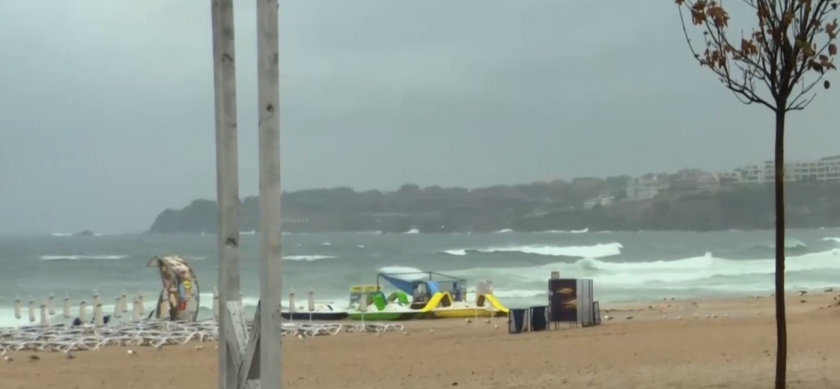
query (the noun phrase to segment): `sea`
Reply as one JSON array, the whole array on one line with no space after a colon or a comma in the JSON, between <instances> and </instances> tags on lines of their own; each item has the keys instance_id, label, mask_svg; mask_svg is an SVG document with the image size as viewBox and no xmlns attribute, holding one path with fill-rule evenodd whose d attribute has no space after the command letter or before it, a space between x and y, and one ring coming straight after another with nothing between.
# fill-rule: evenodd
<instances>
[{"instance_id":1,"label":"sea","mask_svg":"<svg viewBox=\"0 0 840 389\"><path fill-rule=\"evenodd\" d=\"M733 296L772 293L774 265L774 231L666 232L550 231L526 234L504 229L496 233L469 234L377 233L284 234L282 238L284 300L293 289L300 296L313 289L317 301L346 307L350 285L376 283L378 272L432 271L468 280L471 289L480 280L491 280L494 292L503 304L512 307L547 303L547 281L554 270L563 278L593 278L596 299L603 302L625 302L658 300L665 297L686 298ZM32 298L37 306L53 292L60 317L61 303L67 293L75 310L81 300L91 301L94 293L101 295L105 313L112 312L115 299L126 290L129 300L142 293L147 309L152 309L162 284L155 270L145 266L156 255L176 254L187 258L199 278L202 316L212 316L212 294L217 282L216 235L116 235L78 236L55 234L44 236L0 236L0 327L21 325L14 316L13 303L18 296L23 302L23 320L27 320L27 302ZM840 285L840 229L788 230L786 244L788 289L816 289ZM244 231L240 238L242 303L252 312L259 299L259 235Z\"/></svg>"}]
</instances>

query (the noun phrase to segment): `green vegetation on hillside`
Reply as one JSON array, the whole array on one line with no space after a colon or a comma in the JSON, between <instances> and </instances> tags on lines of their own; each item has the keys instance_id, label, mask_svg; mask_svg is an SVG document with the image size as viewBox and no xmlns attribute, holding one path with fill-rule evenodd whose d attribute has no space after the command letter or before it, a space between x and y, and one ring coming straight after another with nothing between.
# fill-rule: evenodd
<instances>
[{"instance_id":1,"label":"green vegetation on hillside","mask_svg":"<svg viewBox=\"0 0 840 389\"><path fill-rule=\"evenodd\" d=\"M665 191L651 199L634 200L625 198L628 177L613 177L608 179L580 178L569 181L540 182L522 185L501 185L477 189L428 187L407 184L392 192L369 191L357 192L349 188L317 189L283 193L283 230L294 232L363 231L402 232L415 228L425 233L472 232L486 232L510 229L522 231L573 230L683 230L772 229L774 220L772 186L735 185L714 190ZM840 225L840 185L789 184L786 200L789 228L811 228ZM153 233L214 233L216 226L215 201L197 199L181 210L168 209L158 215L149 231ZM246 197L240 208L241 231L249 231L258 229L258 198ZM615 200L610 204L585 207L585 201L598 196L612 196Z\"/></svg>"}]
</instances>

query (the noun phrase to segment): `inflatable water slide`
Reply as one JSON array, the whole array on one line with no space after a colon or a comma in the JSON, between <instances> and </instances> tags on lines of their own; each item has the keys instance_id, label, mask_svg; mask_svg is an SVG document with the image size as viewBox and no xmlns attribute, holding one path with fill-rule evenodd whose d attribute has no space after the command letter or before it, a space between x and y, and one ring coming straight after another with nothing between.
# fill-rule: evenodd
<instances>
[{"instance_id":1,"label":"inflatable water slide","mask_svg":"<svg viewBox=\"0 0 840 389\"><path fill-rule=\"evenodd\" d=\"M504 316L508 314L508 309L491 293L478 293L474 303L470 303L467 299L466 287L467 281L465 280L432 272L423 272L421 273L379 273L378 278L386 281L401 291L412 296L412 303L411 308L422 313L430 313L439 318L458 318Z\"/></svg>"}]
</instances>

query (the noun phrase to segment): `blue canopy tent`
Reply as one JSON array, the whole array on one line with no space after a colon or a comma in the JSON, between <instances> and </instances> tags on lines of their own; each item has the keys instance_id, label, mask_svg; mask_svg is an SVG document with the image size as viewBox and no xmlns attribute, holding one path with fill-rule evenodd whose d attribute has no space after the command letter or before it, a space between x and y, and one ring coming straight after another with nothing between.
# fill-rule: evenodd
<instances>
[{"instance_id":1,"label":"blue canopy tent","mask_svg":"<svg viewBox=\"0 0 840 389\"><path fill-rule=\"evenodd\" d=\"M381 290L381 284L380 279L386 281L393 286L409 295L417 297L418 284L424 284L426 293L426 297L430 297L436 293L444 291L450 293L455 301L461 301L466 288L467 281L464 279L450 276L434 272L404 272L394 273L380 272L377 276L377 288Z\"/></svg>"},{"instance_id":2,"label":"blue canopy tent","mask_svg":"<svg viewBox=\"0 0 840 389\"><path fill-rule=\"evenodd\" d=\"M381 289L379 278L383 279L398 289L410 295L413 293L415 286L415 280L409 280L398 278L398 275L404 274L402 273L391 274L385 273L379 273L377 279L377 285L378 289Z\"/></svg>"}]
</instances>

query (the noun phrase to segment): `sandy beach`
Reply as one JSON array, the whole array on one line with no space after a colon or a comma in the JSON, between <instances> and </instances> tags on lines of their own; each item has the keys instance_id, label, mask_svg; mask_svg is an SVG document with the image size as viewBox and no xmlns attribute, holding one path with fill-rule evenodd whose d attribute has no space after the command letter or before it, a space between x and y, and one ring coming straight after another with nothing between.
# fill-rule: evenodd
<instances>
[{"instance_id":1,"label":"sandy beach","mask_svg":"<svg viewBox=\"0 0 840 389\"><path fill-rule=\"evenodd\" d=\"M505 319L468 324L461 319L405 322L409 335L390 333L378 337L373 334L346 334L306 339L286 338L283 345L286 388L312 389L319 388L485 388L770 388L774 377L775 329L771 295L758 297L711 300L673 300L605 306L603 314L615 317L594 328L571 328L537 333L507 334ZM193 345L173 346L159 351L146 347L137 349L138 355L131 358L123 347L109 347L100 351L78 352L72 361L60 353L38 353L40 360L32 361L27 357L33 353L9 353L16 360L0 364L0 389L47 388L101 389L118 387L123 389L216 388L216 351L213 344L207 343L199 351ZM838 293L811 293L804 296L788 296L789 350L788 376L789 388L840 388L840 330L840 307L836 307Z\"/></svg>"}]
</instances>

